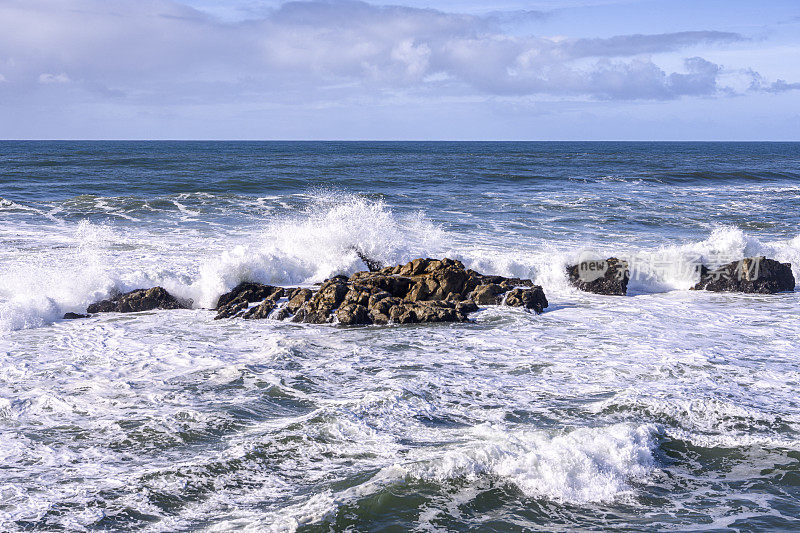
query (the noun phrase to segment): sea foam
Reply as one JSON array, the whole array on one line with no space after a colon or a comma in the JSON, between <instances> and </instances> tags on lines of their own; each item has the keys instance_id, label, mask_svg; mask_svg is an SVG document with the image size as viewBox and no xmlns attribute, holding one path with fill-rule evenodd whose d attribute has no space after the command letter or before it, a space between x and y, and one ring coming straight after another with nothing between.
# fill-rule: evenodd
<instances>
[{"instance_id":1,"label":"sea foam","mask_svg":"<svg viewBox=\"0 0 800 533\"><path fill-rule=\"evenodd\" d=\"M451 257L480 272L533 279L550 294L570 293L564 268L575 263L585 250L578 246L553 243L533 247L523 242L483 243L478 239L468 240L418 213L397 213L382 201L349 194L325 192L311 196L305 208L283 217L274 217L248 235L212 236L192 233L167 240L157 231L148 232L146 227L133 231L85 221L48 227L44 240L50 247L22 259L17 255L0 270L0 332L44 326L57 320L66 312L83 312L88 304L117 292L160 285L181 298L193 300L195 307L212 308L219 296L244 280L281 285L311 285L337 274L349 274L367 268L359 254L388 265L403 263L419 257ZM699 279L693 267L699 263L712 264L747 256L763 255L792 263L796 279L800 279L800 236L788 240L763 242L733 227L718 227L704 240L655 248L637 249L624 242L608 242L595 252L607 256L616 256L630 261L632 273L629 289L632 294L687 290Z\"/></svg>"}]
</instances>

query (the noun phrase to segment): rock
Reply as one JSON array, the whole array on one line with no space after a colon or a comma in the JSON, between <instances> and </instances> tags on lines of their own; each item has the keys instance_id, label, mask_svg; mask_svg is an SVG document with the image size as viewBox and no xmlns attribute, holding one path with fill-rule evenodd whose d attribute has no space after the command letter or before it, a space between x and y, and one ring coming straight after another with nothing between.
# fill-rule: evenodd
<instances>
[{"instance_id":1,"label":"rock","mask_svg":"<svg viewBox=\"0 0 800 533\"><path fill-rule=\"evenodd\" d=\"M296 313L292 320L294 322L301 322L315 324L323 324L331 322L333 318L332 313L333 310L324 307L320 309L313 307L312 302L307 302Z\"/></svg>"},{"instance_id":2,"label":"rock","mask_svg":"<svg viewBox=\"0 0 800 533\"><path fill-rule=\"evenodd\" d=\"M258 314L268 312L265 306L259 312L249 308L249 304L268 300L273 302L269 312L274 308L276 300L284 296L286 289L279 287L249 282L243 282L238 285L231 291L221 296L218 300L216 309L218 312L214 320L234 317L244 312L248 315L244 318L261 318Z\"/></svg>"},{"instance_id":3,"label":"rock","mask_svg":"<svg viewBox=\"0 0 800 533\"><path fill-rule=\"evenodd\" d=\"M100 301L90 305L87 309L87 313L91 314L103 312L116 312L125 313L147 311L158 309L187 309L191 307L191 301L178 300L164 289L160 287L156 287L149 289L141 289L122 294L110 299Z\"/></svg>"},{"instance_id":4,"label":"rock","mask_svg":"<svg viewBox=\"0 0 800 533\"><path fill-rule=\"evenodd\" d=\"M548 304L541 288L526 280L496 276L485 276L465 268L461 262L449 259L417 259L406 264L356 273L349 277L339 275L324 281L316 292L309 289L287 289L281 292L255 284L241 285L238 294L221 300L224 304L218 317L242 315L246 318L267 318L290 319L294 322L321 324L337 321L341 325L436 322L462 322L468 320L468 315L478 310L478 305L497 305L503 300L503 294L510 294L511 304L541 312ZM285 306L278 307L274 294L285 295L289 300ZM260 305L253 307L251 299L260 297Z\"/></svg>"},{"instance_id":5,"label":"rock","mask_svg":"<svg viewBox=\"0 0 800 533\"><path fill-rule=\"evenodd\" d=\"M267 298L276 299L283 296L284 289L279 287L249 282L243 282L238 285L231 291L219 297L215 310L219 310L224 307L235 301L243 301L251 303L257 302Z\"/></svg>"},{"instance_id":6,"label":"rock","mask_svg":"<svg viewBox=\"0 0 800 533\"><path fill-rule=\"evenodd\" d=\"M336 313L336 316L340 324L345 325L372 324L372 321L369 312L365 306L351 303L352 304L347 304L339 308Z\"/></svg>"},{"instance_id":7,"label":"rock","mask_svg":"<svg viewBox=\"0 0 800 533\"><path fill-rule=\"evenodd\" d=\"M481 284L473 291L469 294L469 298L479 305L496 305L500 303L502 298L501 295L506 291L497 283Z\"/></svg>"},{"instance_id":8,"label":"rock","mask_svg":"<svg viewBox=\"0 0 800 533\"><path fill-rule=\"evenodd\" d=\"M795 282L790 263L782 263L762 256L760 257L752 257L729 263L712 270L705 266L701 267L701 274L700 281L691 289L719 292L735 292L769 294L787 291L795 291Z\"/></svg>"},{"instance_id":9,"label":"rock","mask_svg":"<svg viewBox=\"0 0 800 533\"><path fill-rule=\"evenodd\" d=\"M457 312L462 315L466 316L471 313L478 311L478 305L472 300L464 300L456 303L455 307Z\"/></svg>"},{"instance_id":10,"label":"rock","mask_svg":"<svg viewBox=\"0 0 800 533\"><path fill-rule=\"evenodd\" d=\"M441 301L425 301L414 304L411 310L414 314L418 322L458 322L465 321L467 317L459 315L455 308L455 304Z\"/></svg>"},{"instance_id":11,"label":"rock","mask_svg":"<svg viewBox=\"0 0 800 533\"><path fill-rule=\"evenodd\" d=\"M370 289L364 286L352 285L346 294L342 303L342 306L352 304L356 304L365 307L369 305L371 294Z\"/></svg>"},{"instance_id":12,"label":"rock","mask_svg":"<svg viewBox=\"0 0 800 533\"><path fill-rule=\"evenodd\" d=\"M249 309L242 315L244 319L267 319L272 311L277 307L275 300L267 299L260 304Z\"/></svg>"},{"instance_id":13,"label":"rock","mask_svg":"<svg viewBox=\"0 0 800 533\"><path fill-rule=\"evenodd\" d=\"M226 318L232 318L238 315L247 310L249 306L249 302L245 300L239 301L234 301L227 304L220 308L216 316L215 315L215 320L218 320Z\"/></svg>"},{"instance_id":14,"label":"rock","mask_svg":"<svg viewBox=\"0 0 800 533\"><path fill-rule=\"evenodd\" d=\"M290 293L289 300L286 309L291 313L296 313L299 308L301 307L312 298L314 293L309 289L296 289Z\"/></svg>"},{"instance_id":15,"label":"rock","mask_svg":"<svg viewBox=\"0 0 800 533\"><path fill-rule=\"evenodd\" d=\"M532 288L519 288L513 289L507 293L504 302L505 305L515 307L522 307L534 310L537 314L541 314L545 308L549 305L542 288L537 286Z\"/></svg>"},{"instance_id":16,"label":"rock","mask_svg":"<svg viewBox=\"0 0 800 533\"><path fill-rule=\"evenodd\" d=\"M569 280L572 285L583 291L604 295L613 295L626 296L630 273L627 262L612 257L605 260L587 260L567 268Z\"/></svg>"},{"instance_id":17,"label":"rock","mask_svg":"<svg viewBox=\"0 0 800 533\"><path fill-rule=\"evenodd\" d=\"M332 310L339 307L343 302L350 289L347 282L347 278L334 277L323 283L318 292L312 297L311 301L316 309L325 308Z\"/></svg>"},{"instance_id":18,"label":"rock","mask_svg":"<svg viewBox=\"0 0 800 533\"><path fill-rule=\"evenodd\" d=\"M80 314L71 312L67 312L63 317L64 320L68 320L83 319L88 318L92 315L86 314Z\"/></svg>"},{"instance_id":19,"label":"rock","mask_svg":"<svg viewBox=\"0 0 800 533\"><path fill-rule=\"evenodd\" d=\"M287 306L283 306L276 309L274 313L270 317L275 320L282 321L292 316L292 313L288 310Z\"/></svg>"}]
</instances>

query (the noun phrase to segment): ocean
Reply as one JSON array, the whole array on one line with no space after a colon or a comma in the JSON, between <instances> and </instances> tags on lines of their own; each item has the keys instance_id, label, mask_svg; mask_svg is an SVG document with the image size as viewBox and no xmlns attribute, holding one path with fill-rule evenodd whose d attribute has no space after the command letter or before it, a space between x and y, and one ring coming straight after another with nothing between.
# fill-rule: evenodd
<instances>
[{"instance_id":1,"label":"ocean","mask_svg":"<svg viewBox=\"0 0 800 533\"><path fill-rule=\"evenodd\" d=\"M790 263L800 281L800 143L428 142L22 142L0 141L0 531L597 531L745 531L800 530L800 292L754 295L689 291L699 275L687 265L761 255ZM481 308L468 323L348 327L261 320L213 320L215 299L243 280L300 287L367 268L354 250L390 266L421 257L457 259L481 273L530 278L543 287L551 306L541 315L502 306ZM581 293L568 284L564 268L587 252L627 259L634 267L627 297ZM194 309L60 319L114 293L157 285L194 302Z\"/></svg>"}]
</instances>

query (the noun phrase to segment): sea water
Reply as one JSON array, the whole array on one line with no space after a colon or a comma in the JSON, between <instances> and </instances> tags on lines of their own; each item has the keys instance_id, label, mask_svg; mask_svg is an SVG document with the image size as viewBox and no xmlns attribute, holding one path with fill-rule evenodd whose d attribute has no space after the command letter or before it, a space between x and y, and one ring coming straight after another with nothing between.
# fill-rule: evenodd
<instances>
[{"instance_id":1,"label":"sea water","mask_svg":"<svg viewBox=\"0 0 800 533\"><path fill-rule=\"evenodd\" d=\"M800 529L800 293L749 295L689 291L699 274L687 265L760 255L791 263L800 280L800 143L742 143L0 142L0 530L261 531L448 531ZM483 307L469 323L348 327L263 321L213 320L216 298L243 280L298 287L366 269L356 250L389 266L421 257L451 257L482 273L529 278L543 286L551 306L541 316L506 307ZM580 293L568 285L564 268L587 252L626 259L637 266L626 298ZM116 292L159 285L195 304L190 310L101 315L67 322L60 317Z\"/></svg>"}]
</instances>

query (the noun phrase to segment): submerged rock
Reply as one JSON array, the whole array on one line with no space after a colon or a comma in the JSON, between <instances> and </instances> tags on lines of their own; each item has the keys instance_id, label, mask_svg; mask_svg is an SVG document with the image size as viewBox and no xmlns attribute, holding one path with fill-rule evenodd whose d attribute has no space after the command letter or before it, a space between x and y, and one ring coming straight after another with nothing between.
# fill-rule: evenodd
<instances>
[{"instance_id":1,"label":"submerged rock","mask_svg":"<svg viewBox=\"0 0 800 533\"><path fill-rule=\"evenodd\" d=\"M220 297L217 318L233 317L290 319L295 322L322 324L336 321L344 325L399 323L465 322L469 314L478 310L478 305L498 305L504 302L508 305L526 308L541 313L548 304L542 288L534 285L531 280L483 275L465 268L461 262L449 259L417 259L407 264L356 273L349 277L336 276L323 282L315 292L309 289L286 289L250 283L241 285L229 293ZM285 297L288 301L277 303L279 297ZM251 308L252 303L261 301L259 305Z\"/></svg>"},{"instance_id":2,"label":"submerged rock","mask_svg":"<svg viewBox=\"0 0 800 533\"><path fill-rule=\"evenodd\" d=\"M701 274L700 281L691 289L719 292L735 292L769 294L787 291L794 291L795 282L790 263L782 263L762 256L745 258L739 261L729 263L712 270L705 266L701 267Z\"/></svg>"},{"instance_id":3,"label":"submerged rock","mask_svg":"<svg viewBox=\"0 0 800 533\"><path fill-rule=\"evenodd\" d=\"M125 313L147 311L158 309L187 309L191 307L191 301L180 300L172 295L162 287L154 287L149 289L140 289L118 295L110 299L100 301L88 306L86 313L115 312Z\"/></svg>"},{"instance_id":4,"label":"submerged rock","mask_svg":"<svg viewBox=\"0 0 800 533\"><path fill-rule=\"evenodd\" d=\"M567 272L570 283L580 290L603 295L611 295L626 296L630 276L627 262L613 257L604 260L590 259L582 261L577 265L567 267Z\"/></svg>"}]
</instances>

